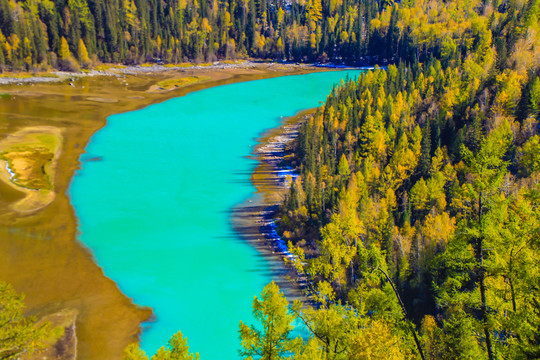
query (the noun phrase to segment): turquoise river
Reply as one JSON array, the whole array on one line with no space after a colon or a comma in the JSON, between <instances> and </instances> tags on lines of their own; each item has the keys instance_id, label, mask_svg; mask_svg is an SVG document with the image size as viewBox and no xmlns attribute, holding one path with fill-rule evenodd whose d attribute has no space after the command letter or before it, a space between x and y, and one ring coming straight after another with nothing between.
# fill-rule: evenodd
<instances>
[{"instance_id":1,"label":"turquoise river","mask_svg":"<svg viewBox=\"0 0 540 360\"><path fill-rule=\"evenodd\" d=\"M156 319L144 325L140 346L151 355L179 329L186 336L191 350L200 353L202 360L227 360L239 358L238 324L240 320L252 324L251 308L253 299L271 279L268 261L232 230L231 209L249 198L255 190L249 180L256 163L248 158L258 137L265 131L279 125L281 117L291 116L302 110L320 105L335 84L345 77L356 78L361 71L333 71L231 84L199 91L136 111L110 116L107 125L93 136L82 159L83 165L72 181L70 194L79 222L79 238L93 253L98 264L137 305L152 307ZM84 161L98 156L99 161Z\"/></svg>"}]
</instances>

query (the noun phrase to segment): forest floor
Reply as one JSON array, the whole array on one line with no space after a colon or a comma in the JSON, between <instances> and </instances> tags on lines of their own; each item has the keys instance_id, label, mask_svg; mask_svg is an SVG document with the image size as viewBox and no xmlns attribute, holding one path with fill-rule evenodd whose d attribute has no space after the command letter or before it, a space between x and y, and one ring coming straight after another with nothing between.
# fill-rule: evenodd
<instances>
[{"instance_id":1,"label":"forest floor","mask_svg":"<svg viewBox=\"0 0 540 360\"><path fill-rule=\"evenodd\" d=\"M106 118L110 115L134 110L197 90L237 82L325 70L319 68L283 64L245 62L238 64L170 68L163 66L118 69L99 74L77 76L70 74L58 81L48 82L26 77L24 82L2 75L0 87L0 147L4 157L0 169L0 280L10 282L17 292L24 293L27 313L41 318L71 308L78 313L73 330L76 334L77 358L81 360L121 359L124 347L137 339L141 322L151 318L151 309L138 307L119 290L117 286L94 261L92 254L85 246L77 241L77 219L68 195L69 184L81 161L97 161L101 160L80 158L91 136L106 124ZM31 192L45 192L51 197L39 204L33 203L29 212L16 205Z\"/></svg>"}]
</instances>

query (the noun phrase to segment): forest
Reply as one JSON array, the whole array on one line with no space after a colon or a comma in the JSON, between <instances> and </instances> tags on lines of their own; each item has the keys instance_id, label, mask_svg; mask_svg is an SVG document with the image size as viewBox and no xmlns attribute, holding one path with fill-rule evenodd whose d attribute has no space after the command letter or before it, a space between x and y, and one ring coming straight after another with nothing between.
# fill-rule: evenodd
<instances>
[{"instance_id":1,"label":"forest","mask_svg":"<svg viewBox=\"0 0 540 360\"><path fill-rule=\"evenodd\" d=\"M312 302L289 304L275 283L268 284L253 303L253 311L260 324L240 324L241 356L248 359L540 359L540 147L540 0L484 1L446 0L389 1L317 0L279 1L101 0L12 1L0 0L0 63L3 69L65 68L78 69L105 62L132 64L158 60L168 63L249 57L354 64L385 61L390 65L368 71L357 79L344 79L311 118L303 124L289 159L299 173L277 215L279 231L295 255L292 265L306 281ZM193 359L180 332L151 359ZM135 344L127 349L125 359L148 359ZM292 338L296 318L310 334L304 338Z\"/></svg>"},{"instance_id":2,"label":"forest","mask_svg":"<svg viewBox=\"0 0 540 360\"><path fill-rule=\"evenodd\" d=\"M168 1L154 0L0 0L0 65L3 70L46 70L52 67L69 70L91 67L101 63L139 64L149 62L167 63L200 62L251 57L265 59L356 63L365 62L369 47L384 50L378 56L386 56L391 49L381 45L380 34L370 32L370 23L377 15L381 5L377 2L342 0L323 2L319 0L299 1L269 0L172 0Z\"/></svg>"},{"instance_id":3,"label":"forest","mask_svg":"<svg viewBox=\"0 0 540 360\"><path fill-rule=\"evenodd\" d=\"M540 115L539 1L491 3L454 1L389 4L371 23L371 28L401 57L385 70L376 69L338 85L312 118L303 125L293 153L300 175L294 182L279 215L281 232L297 256L294 262L300 274L307 274L310 293L318 300L316 308L299 312L326 359L369 358L478 359L531 359L540 357L540 277L539 268L540 212L540 138L538 134ZM382 339L393 336L396 356L359 356L356 346L364 336L372 336L382 325L384 330L369 351L392 349ZM340 347L332 346L328 311L349 314L356 322L340 339Z\"/></svg>"},{"instance_id":4,"label":"forest","mask_svg":"<svg viewBox=\"0 0 540 360\"><path fill-rule=\"evenodd\" d=\"M173 0L167 1L149 0L0 0L0 71L30 71L56 69L76 71L106 63L122 64L204 62L228 59L249 58L356 65L428 61L432 56L448 61L473 48L495 46L498 54L503 57L509 56L514 44L522 34L512 31L504 41L494 36L518 22L524 22L523 26L534 23L535 17L521 18L525 7L535 8L533 2L525 4L486 4L482 10L474 3L457 3L431 2L412 4L361 0L241 0ZM498 13L506 16L497 23L498 29L488 27L496 18Z\"/></svg>"}]
</instances>

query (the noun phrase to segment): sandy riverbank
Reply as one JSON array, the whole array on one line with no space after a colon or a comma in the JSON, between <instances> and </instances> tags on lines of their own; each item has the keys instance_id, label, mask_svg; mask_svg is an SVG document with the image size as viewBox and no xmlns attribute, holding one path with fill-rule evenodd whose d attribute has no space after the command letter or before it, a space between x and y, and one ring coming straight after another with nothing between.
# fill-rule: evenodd
<instances>
[{"instance_id":1,"label":"sandy riverbank","mask_svg":"<svg viewBox=\"0 0 540 360\"><path fill-rule=\"evenodd\" d=\"M38 127L46 127L62 134L61 148L54 163L49 165L55 195L51 202L30 213L21 212L11 205L25 197L24 191L8 184L10 176L0 182L0 279L11 283L18 292L26 293L27 312L41 317L69 308L77 311L76 329L78 341L78 359L121 359L124 347L135 339L139 330L139 323L150 316L151 310L137 307L119 291L115 283L104 275L102 269L95 264L91 253L77 241L77 219L66 193L74 173L78 169L80 156L93 133L105 125L107 116L136 109L193 91L224 84L314 71L319 69L278 64L251 64L223 69L215 67L168 69L157 71L86 76L50 83L36 82L20 85L16 83L0 86L0 142L19 132ZM147 91L160 82L184 77L199 77L205 80L174 89ZM0 171L8 172L4 167Z\"/></svg>"},{"instance_id":2,"label":"sandy riverbank","mask_svg":"<svg viewBox=\"0 0 540 360\"><path fill-rule=\"evenodd\" d=\"M34 73L24 72L4 73L0 75L0 85L4 85L15 84L19 86L27 84L67 82L71 84L78 79L91 77L110 76L142 75L186 72L203 73L215 71L223 73L233 73L237 71L242 72L246 70L281 71L296 71L301 68L316 68L308 65L299 66L290 64L281 64L270 62L263 62L245 61L241 60L239 61L226 61L204 64L181 64L159 65L153 64L122 66L123 65L104 65L94 69L87 70L80 72L69 72L53 70L49 72Z\"/></svg>"},{"instance_id":3,"label":"sandy riverbank","mask_svg":"<svg viewBox=\"0 0 540 360\"><path fill-rule=\"evenodd\" d=\"M301 125L310 115L314 113L316 109L304 110L292 117L284 119L283 123L277 128L272 129L267 132L258 140L258 145L254 148L252 156L259 162L251 177L251 182L257 190L250 199L236 207L232 213L233 228L247 241L273 264L272 276L286 295L289 301L298 300L307 300L301 286L305 281L291 266L283 264L287 255L277 243L276 235L272 233L271 223L275 208L283 202L290 184L291 178L288 170L283 169L283 157L288 147L297 135Z\"/></svg>"}]
</instances>

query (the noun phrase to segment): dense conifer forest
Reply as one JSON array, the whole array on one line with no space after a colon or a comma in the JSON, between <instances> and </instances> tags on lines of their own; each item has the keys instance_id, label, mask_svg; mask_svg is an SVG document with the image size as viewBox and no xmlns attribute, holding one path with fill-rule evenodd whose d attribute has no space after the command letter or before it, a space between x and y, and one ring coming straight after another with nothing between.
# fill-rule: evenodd
<instances>
[{"instance_id":1,"label":"dense conifer forest","mask_svg":"<svg viewBox=\"0 0 540 360\"><path fill-rule=\"evenodd\" d=\"M346 356L330 351L322 340L331 335L314 323L312 336L327 354L321 358L380 358L356 356L354 345L364 336L374 336L375 327L383 323L399 350L395 358L456 359L530 359L539 357L540 293L539 251L540 229L540 142L538 137L540 114L539 1L490 3L454 1L389 4L371 23L372 40L377 33L400 59L385 70L376 69L336 87L316 114L303 125L294 150L300 175L294 182L280 213L280 228L298 257L294 265L311 280L308 285L320 304L314 313L354 311L355 323L339 340ZM375 339L371 351L387 346Z\"/></svg>"},{"instance_id":2,"label":"dense conifer forest","mask_svg":"<svg viewBox=\"0 0 540 360\"><path fill-rule=\"evenodd\" d=\"M496 13L513 14L509 25L522 20L521 7L535 4L514 4L486 5L492 16L476 16L478 10L473 3L445 8L442 2L398 6L382 1L333 0L329 1L313 0L286 1L282 0L229 0L225 1L191 0L22 0L0 0L0 70L46 70L52 67L67 70L76 70L104 63L138 64L148 62L169 63L198 62L251 57L279 60L342 63L352 65L394 62L399 59L409 61L425 61L432 55L449 59L473 47L490 46L491 42L485 20L493 21ZM500 53L508 54L517 39L509 36L505 41L500 39L496 44ZM508 26L499 23L496 31L503 31ZM527 23L534 22L536 18L527 18Z\"/></svg>"},{"instance_id":3,"label":"dense conifer forest","mask_svg":"<svg viewBox=\"0 0 540 360\"><path fill-rule=\"evenodd\" d=\"M302 61L341 61L357 64L368 52L368 47L384 50L379 55L386 56L393 46L380 47L381 38L377 32L372 40L371 21L378 16L382 3L367 1L334 0L324 3L319 0L300 1L266 0L172 0L168 1L154 0L0 0L0 66L9 69L47 69L51 66L71 70L102 62L132 64L154 61L167 63L198 62L250 57Z\"/></svg>"}]
</instances>

